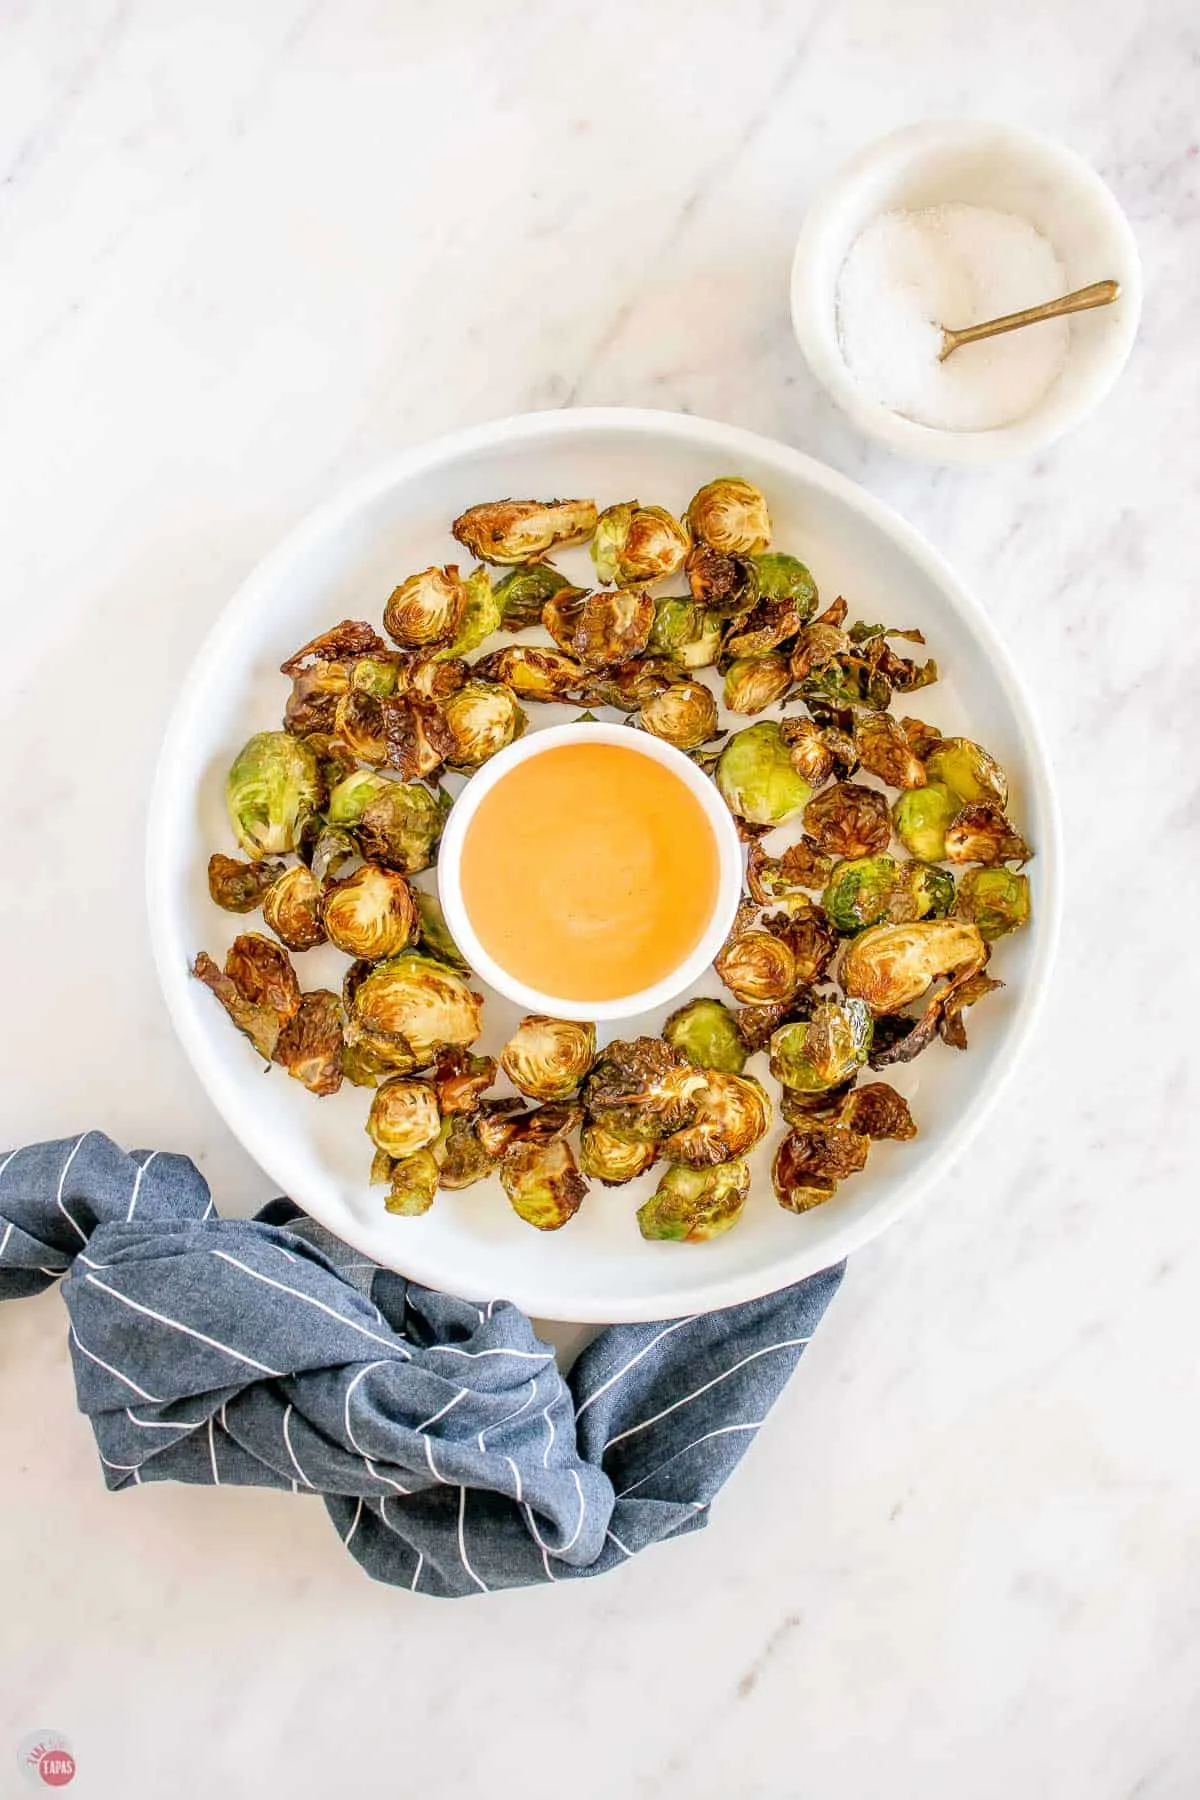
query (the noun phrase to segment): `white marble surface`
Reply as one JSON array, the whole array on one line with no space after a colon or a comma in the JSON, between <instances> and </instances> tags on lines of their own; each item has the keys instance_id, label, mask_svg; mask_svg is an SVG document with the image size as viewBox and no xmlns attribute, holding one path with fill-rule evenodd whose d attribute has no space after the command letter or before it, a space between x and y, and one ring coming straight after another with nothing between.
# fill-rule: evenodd
<instances>
[{"instance_id":1,"label":"white marble surface","mask_svg":"<svg viewBox=\"0 0 1200 1800\"><path fill-rule=\"evenodd\" d=\"M1195 735L1200 488L1196 427L1197 19L1185 0L1056 0L1020 15L959 0L611 0L601 6L400 0L0 0L0 556L4 665L2 1130L11 1142L100 1124L120 1139L190 1151L227 1207L250 1209L268 1190L205 1101L172 1039L145 948L139 863L146 787L171 696L214 612L253 562L316 501L393 451L451 426L529 407L620 401L696 410L784 437L858 477L927 532L986 598L1041 702L1067 814L1069 901L1060 972L1029 1063L940 1200L859 1256L802 1371L701 1537L656 1552L612 1580L443 1607L372 1587L343 1555L318 1505L268 1494L150 1489L109 1498L72 1396L61 1304L53 1294L0 1315L0 1794L17 1791L14 1745L33 1726L55 1726L75 1740L81 1794L128 1797L406 1792L711 1800L1009 1800L1181 1800L1200 1791L1200 1448L1196 1404L1196 954L1198 840ZM1131 214L1148 274L1144 329L1126 376L1099 416L1051 454L996 476L933 472L867 449L835 415L800 366L785 315L789 249L813 186L863 140L908 119L958 112L1006 117L1057 133L1097 164Z\"/></svg>"}]
</instances>

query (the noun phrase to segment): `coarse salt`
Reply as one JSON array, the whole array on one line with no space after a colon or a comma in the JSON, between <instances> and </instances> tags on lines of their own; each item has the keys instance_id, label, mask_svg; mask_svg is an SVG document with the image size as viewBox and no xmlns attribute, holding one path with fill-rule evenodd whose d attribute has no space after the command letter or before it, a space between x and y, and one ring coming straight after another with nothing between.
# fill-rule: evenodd
<instances>
[{"instance_id":1,"label":"coarse salt","mask_svg":"<svg viewBox=\"0 0 1200 1800\"><path fill-rule=\"evenodd\" d=\"M919 423L946 430L978 431L1005 425L1028 413L1053 384L1065 362L1071 329L1069 319L1053 320L959 348L944 362L938 362L942 327L959 328L1052 300L1066 291L1065 272L1051 244L1027 219L990 208L955 202L918 210L885 212L874 219L855 240L840 270L836 298L839 341L849 370L864 390L889 409Z\"/></svg>"}]
</instances>

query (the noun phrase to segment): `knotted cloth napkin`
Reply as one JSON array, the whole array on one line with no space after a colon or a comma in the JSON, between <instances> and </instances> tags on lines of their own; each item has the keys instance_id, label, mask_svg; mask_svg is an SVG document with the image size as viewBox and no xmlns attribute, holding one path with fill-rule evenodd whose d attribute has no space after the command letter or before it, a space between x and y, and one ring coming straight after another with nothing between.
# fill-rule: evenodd
<instances>
[{"instance_id":1,"label":"knotted cloth napkin","mask_svg":"<svg viewBox=\"0 0 1200 1800\"><path fill-rule=\"evenodd\" d=\"M367 1262L285 1201L273 1201L253 1220L218 1218L206 1183L188 1159L161 1151L125 1153L100 1133L15 1150L0 1158L0 1300L35 1294L61 1278L80 1408L90 1419L110 1489L156 1480L274 1487L320 1495L346 1547L372 1578L430 1595L455 1597L606 1572L653 1543L702 1527L709 1507L783 1388L841 1280L841 1266L768 1297L720 1312L604 1330L564 1377L524 1313L502 1299L475 1303L427 1289Z\"/></svg>"}]
</instances>

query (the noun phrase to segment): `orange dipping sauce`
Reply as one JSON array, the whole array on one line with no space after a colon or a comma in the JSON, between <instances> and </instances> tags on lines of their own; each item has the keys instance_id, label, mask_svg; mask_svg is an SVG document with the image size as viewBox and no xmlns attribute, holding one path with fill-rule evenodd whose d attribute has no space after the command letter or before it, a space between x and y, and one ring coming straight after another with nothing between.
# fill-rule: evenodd
<instances>
[{"instance_id":1,"label":"orange dipping sauce","mask_svg":"<svg viewBox=\"0 0 1200 1800\"><path fill-rule=\"evenodd\" d=\"M673 973L698 944L712 918L718 895L718 846L712 827L699 801L670 769L637 751L606 744L580 743L550 749L514 766L481 801L463 840L460 875L463 904L480 943L508 974L545 994L577 1002L617 999L641 992Z\"/></svg>"}]
</instances>

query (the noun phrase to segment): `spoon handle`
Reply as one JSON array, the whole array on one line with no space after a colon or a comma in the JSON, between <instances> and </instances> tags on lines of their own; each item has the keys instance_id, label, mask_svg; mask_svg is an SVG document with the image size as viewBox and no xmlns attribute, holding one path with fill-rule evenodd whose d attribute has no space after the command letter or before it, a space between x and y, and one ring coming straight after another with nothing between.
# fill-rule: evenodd
<instances>
[{"instance_id":1,"label":"spoon handle","mask_svg":"<svg viewBox=\"0 0 1200 1800\"><path fill-rule=\"evenodd\" d=\"M943 328L943 342L939 357L943 362L958 346L1018 329L1030 324L1109 304L1119 298L1120 284L1113 280L1104 280L1079 289L1046 303L960 329Z\"/></svg>"}]
</instances>

